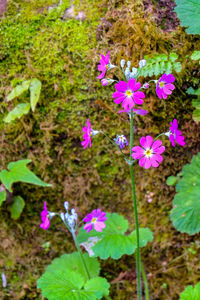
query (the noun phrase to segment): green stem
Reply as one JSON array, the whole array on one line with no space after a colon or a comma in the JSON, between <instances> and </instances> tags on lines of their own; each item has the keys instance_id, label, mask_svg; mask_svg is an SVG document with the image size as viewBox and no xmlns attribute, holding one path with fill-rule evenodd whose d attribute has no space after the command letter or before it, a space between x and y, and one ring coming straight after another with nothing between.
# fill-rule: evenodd
<instances>
[{"instance_id":1,"label":"green stem","mask_svg":"<svg viewBox=\"0 0 200 300\"><path fill-rule=\"evenodd\" d=\"M118 70L119 69L122 76L125 81L126 81L126 77L125 76L124 71L122 71L120 67L117 66Z\"/></svg>"},{"instance_id":2,"label":"green stem","mask_svg":"<svg viewBox=\"0 0 200 300\"><path fill-rule=\"evenodd\" d=\"M82 262L83 267L85 270L88 280L91 278L89 271L86 264L81 250L78 242L74 231L71 231L72 236L76 247L79 253L80 258Z\"/></svg>"},{"instance_id":3,"label":"green stem","mask_svg":"<svg viewBox=\"0 0 200 300\"><path fill-rule=\"evenodd\" d=\"M102 131L100 132L114 145L117 149L118 151L119 149L122 154L125 160L126 162L127 160L126 156L123 152L112 139L108 138L110 137Z\"/></svg>"},{"instance_id":4,"label":"green stem","mask_svg":"<svg viewBox=\"0 0 200 300\"><path fill-rule=\"evenodd\" d=\"M145 295L145 300L150 300L150 296L148 282L146 275L146 273L143 265L141 261L141 270L144 283Z\"/></svg>"},{"instance_id":5,"label":"green stem","mask_svg":"<svg viewBox=\"0 0 200 300\"><path fill-rule=\"evenodd\" d=\"M155 141L161 136L166 134L164 133L162 133L157 136L156 137L154 140Z\"/></svg>"},{"instance_id":6,"label":"green stem","mask_svg":"<svg viewBox=\"0 0 200 300\"><path fill-rule=\"evenodd\" d=\"M135 182L133 165L130 165L130 171L132 187L132 194L134 211L136 230L136 240L137 244L136 255L136 260L137 278L137 292L138 300L141 300L141 265L140 256L139 237L139 225L137 209L137 204L135 186ZM133 110L131 109L130 128L130 160L133 160L131 154L133 153L131 153L133 145Z\"/></svg>"}]
</instances>

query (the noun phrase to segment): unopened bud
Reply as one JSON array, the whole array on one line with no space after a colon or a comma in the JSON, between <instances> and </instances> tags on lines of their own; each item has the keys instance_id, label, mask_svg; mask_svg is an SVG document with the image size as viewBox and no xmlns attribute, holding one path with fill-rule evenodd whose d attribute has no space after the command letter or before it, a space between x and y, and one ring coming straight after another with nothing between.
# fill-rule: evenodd
<instances>
[{"instance_id":1,"label":"unopened bud","mask_svg":"<svg viewBox=\"0 0 200 300\"><path fill-rule=\"evenodd\" d=\"M120 63L122 70L124 68L125 64L125 59L122 59Z\"/></svg>"},{"instance_id":2,"label":"unopened bud","mask_svg":"<svg viewBox=\"0 0 200 300\"><path fill-rule=\"evenodd\" d=\"M146 60L144 59L142 60L140 60L139 65L140 68L143 68L146 64Z\"/></svg>"}]
</instances>

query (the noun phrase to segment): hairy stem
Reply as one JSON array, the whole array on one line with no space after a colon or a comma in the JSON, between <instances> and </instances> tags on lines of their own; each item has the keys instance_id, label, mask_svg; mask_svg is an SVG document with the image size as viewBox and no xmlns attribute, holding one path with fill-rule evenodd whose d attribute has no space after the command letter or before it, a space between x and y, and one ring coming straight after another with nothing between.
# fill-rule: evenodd
<instances>
[{"instance_id":1,"label":"hairy stem","mask_svg":"<svg viewBox=\"0 0 200 300\"><path fill-rule=\"evenodd\" d=\"M130 165L130 171L132 188L132 192L133 204L135 220L136 230L136 240L137 244L136 255L136 259L137 279L137 292L138 300L139 300L143 299L141 297L141 265L140 256L139 237L139 225L137 207L137 203L135 187L135 182L133 165ZM133 160L131 154L132 154L133 140L133 111L131 108L130 127L130 161Z\"/></svg>"}]
</instances>

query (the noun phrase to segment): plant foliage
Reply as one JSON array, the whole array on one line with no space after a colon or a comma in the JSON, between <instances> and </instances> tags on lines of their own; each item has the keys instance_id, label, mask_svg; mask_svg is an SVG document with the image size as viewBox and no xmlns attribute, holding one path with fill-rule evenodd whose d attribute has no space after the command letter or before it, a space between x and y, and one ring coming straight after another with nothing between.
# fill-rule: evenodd
<instances>
[{"instance_id":1,"label":"plant foliage","mask_svg":"<svg viewBox=\"0 0 200 300\"><path fill-rule=\"evenodd\" d=\"M181 71L181 63L175 61L178 59L178 55L175 53L170 53L169 57L165 54L157 54L152 57L148 56L144 56L144 57L147 61L147 62L146 66L141 69L140 72L140 76L149 77L153 76L151 75L156 75L156 76L164 73L168 74L172 73L172 70L176 70L174 71L179 72Z\"/></svg>"},{"instance_id":2,"label":"plant foliage","mask_svg":"<svg viewBox=\"0 0 200 300\"><path fill-rule=\"evenodd\" d=\"M5 118L4 120L7 124L13 121L18 118L18 119L29 112L31 108L34 113L35 109L35 108L39 100L41 89L42 84L41 83L37 78L33 78L32 80L26 80L22 82L22 84L16 86L7 97L7 101L10 101L19 96L29 89L30 89L30 103L21 103L19 104L11 111L9 113Z\"/></svg>"},{"instance_id":3,"label":"plant foliage","mask_svg":"<svg viewBox=\"0 0 200 300\"><path fill-rule=\"evenodd\" d=\"M128 221L121 216L115 213L106 213L108 218L105 222L106 226L102 232L97 232L93 229L88 234L83 228L81 228L77 237L79 243L87 243L91 237L97 237L98 241L92 246L92 250L95 256L99 256L102 259L106 259L110 257L114 259L119 259L122 255L127 254L133 254L137 247L136 242L136 231L134 230L131 234L127 235L125 233L128 228ZM152 241L153 237L152 232L147 228L140 228L140 247L146 246L147 242Z\"/></svg>"},{"instance_id":4,"label":"plant foliage","mask_svg":"<svg viewBox=\"0 0 200 300\"><path fill-rule=\"evenodd\" d=\"M200 298L200 281L199 283L194 286L194 287L190 285L191 286L187 286L183 292L182 292L180 296L180 300L199 300Z\"/></svg>"},{"instance_id":5,"label":"plant foliage","mask_svg":"<svg viewBox=\"0 0 200 300\"><path fill-rule=\"evenodd\" d=\"M200 60L200 51L195 50L192 54L191 57L192 60Z\"/></svg>"},{"instance_id":6,"label":"plant foliage","mask_svg":"<svg viewBox=\"0 0 200 300\"><path fill-rule=\"evenodd\" d=\"M20 196L15 196L14 199L14 201L11 207L11 217L15 220L19 218L22 212L25 205L24 199Z\"/></svg>"},{"instance_id":7,"label":"plant foliage","mask_svg":"<svg viewBox=\"0 0 200 300\"><path fill-rule=\"evenodd\" d=\"M56 258L47 268L45 273L42 275L38 281L38 288L42 288L42 295L50 300L63 300L67 299L78 300L93 300L100 299L104 296L109 295L109 284L106 279L98 276L99 272L99 264L96 258L90 258L86 252L84 255L84 259L87 265L90 272L90 279L88 279L79 254L78 252L73 252L75 253L62 255L60 258Z\"/></svg>"},{"instance_id":8,"label":"plant foliage","mask_svg":"<svg viewBox=\"0 0 200 300\"><path fill-rule=\"evenodd\" d=\"M190 164L184 165L182 172L182 177L179 181L176 186L176 194L173 201L173 208L170 215L172 221L176 229L183 233L183 231L191 235L200 232L200 199L199 195L200 185L200 152L198 155L194 156Z\"/></svg>"},{"instance_id":9,"label":"plant foliage","mask_svg":"<svg viewBox=\"0 0 200 300\"><path fill-rule=\"evenodd\" d=\"M190 95L198 96L197 97L197 98L192 100L192 106L196 109L193 112L192 118L193 116L194 121L199 122L200 120L200 88L199 88L195 90L191 87L189 88L188 88L186 92Z\"/></svg>"},{"instance_id":10,"label":"plant foliage","mask_svg":"<svg viewBox=\"0 0 200 300\"><path fill-rule=\"evenodd\" d=\"M6 191L4 190L5 191L1 191L0 194L0 207L2 205L3 201L7 200L6 199Z\"/></svg>"},{"instance_id":11,"label":"plant foliage","mask_svg":"<svg viewBox=\"0 0 200 300\"><path fill-rule=\"evenodd\" d=\"M200 13L200 4L199 0L175 0L177 7L176 5L175 12L176 12L181 23L181 26L187 27L186 31L187 31L188 34L200 34L200 17L199 19Z\"/></svg>"},{"instance_id":12,"label":"plant foliage","mask_svg":"<svg viewBox=\"0 0 200 300\"><path fill-rule=\"evenodd\" d=\"M27 168L27 164L31 162L31 160L27 159L25 160L21 160L14 162L9 163L7 169L9 170L2 170L0 173L0 179L4 186L11 192L12 192L12 184L16 182L24 182L37 185L46 187L50 187L51 185L44 182L40 179L32 172Z\"/></svg>"}]
</instances>

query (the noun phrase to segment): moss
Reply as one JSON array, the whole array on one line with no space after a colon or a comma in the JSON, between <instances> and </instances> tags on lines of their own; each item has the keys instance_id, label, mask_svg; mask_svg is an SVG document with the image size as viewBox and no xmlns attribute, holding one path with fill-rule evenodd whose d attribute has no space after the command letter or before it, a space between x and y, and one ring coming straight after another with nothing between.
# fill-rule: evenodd
<instances>
[{"instance_id":1,"label":"moss","mask_svg":"<svg viewBox=\"0 0 200 300\"><path fill-rule=\"evenodd\" d=\"M63 209L63 201L67 199L78 211L80 219L91 209L99 207L111 212L116 211L133 220L131 208L129 170L119 155L99 135L94 138L92 148L84 151L80 147L81 129L89 115L94 129L105 130L111 137L115 136L119 127L121 133L129 131L129 120L117 113L118 109L112 99L112 88L103 88L95 79L97 75L96 66L100 53L110 49L113 63L119 63L121 58L130 58L135 66L145 54L177 52L183 65L183 71L175 76L177 89L168 101L158 101L153 90L147 94L145 105L150 114L146 118L138 117L135 138L135 144L141 135L154 134L168 130L169 123L175 116L182 121L182 128L187 140L187 149L176 148L173 152L169 147L165 153L165 159L159 170L144 171L135 165L141 227L148 226L153 230L155 238L153 243L143 250L143 258L149 278L153 299L166 299L166 290L160 287L166 281L169 298L175 300L188 282L188 271L190 275L190 282L194 284L198 274L198 264L191 253L188 256L183 248L190 244L196 238L177 234L169 221L169 213L174 191L165 185L165 178L181 170L183 164L189 161L192 155L199 151L199 128L191 119L191 101L184 92L183 85L199 84L191 78L191 71L197 67L185 56L200 46L197 37L187 36L182 28L170 33L164 33L155 23L152 14L143 11L143 1L74 1L75 13L84 10L87 18L83 21L62 18L63 12L71 6L68 0L58 7L58 1L11 1L8 4L7 16L1 20L1 32L0 62L1 80L0 96L2 101L0 121L1 139L0 157L3 168L11 161L28 157L32 159L32 170L45 181L53 184L53 189L45 189L21 184L14 186L14 191L27 201L22 217L16 222L9 219L9 214L5 204L2 208L4 219L2 230L3 240L9 239L11 243L6 247L5 241L1 248L0 264L3 269L6 255L9 266L4 270L10 279L10 284L6 293L9 297L16 298L23 289L22 299L39 299L40 292L36 291L35 282L50 261L64 252L74 250L69 236L64 232L58 220L52 221L51 229L47 232L40 232L38 225L43 201L48 199L48 206L55 211ZM20 101L24 101L28 95L24 95L10 104L3 101L11 88L21 80L36 77L42 81L41 97L35 112L23 117L21 120L9 125L3 124L3 118L12 107ZM124 256L120 261L103 262L103 273L111 281L117 278L120 273L126 270L126 275L120 282L112 283L112 299L130 299L135 291L135 266L133 257ZM40 246L46 241L51 241L50 252L46 253ZM149 192L154 192L152 203L148 203L147 196ZM173 260L184 253L178 262ZM48 12L48 6L56 6ZM16 281L19 275L22 281ZM28 285L26 288L21 282ZM1 290L0 295L5 296Z\"/></svg>"}]
</instances>

